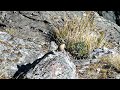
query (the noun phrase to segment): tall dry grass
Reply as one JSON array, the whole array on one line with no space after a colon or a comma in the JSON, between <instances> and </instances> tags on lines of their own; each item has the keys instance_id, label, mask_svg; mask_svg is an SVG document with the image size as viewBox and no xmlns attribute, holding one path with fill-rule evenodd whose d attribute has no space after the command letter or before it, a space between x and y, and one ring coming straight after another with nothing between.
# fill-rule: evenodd
<instances>
[{"instance_id":1,"label":"tall dry grass","mask_svg":"<svg viewBox=\"0 0 120 90\"><path fill-rule=\"evenodd\" d=\"M98 31L94 22L94 12L90 11L86 11L85 16L81 17L82 18L78 17L77 17L73 19L67 19L65 16L64 21L64 25L58 27L53 30L53 36L54 36L56 41L60 43L57 44L65 43L66 45L66 50L70 51L69 52L77 57L88 56L88 55L94 48L102 46L102 45L104 38L105 35L104 32L100 32Z\"/></svg>"}]
</instances>

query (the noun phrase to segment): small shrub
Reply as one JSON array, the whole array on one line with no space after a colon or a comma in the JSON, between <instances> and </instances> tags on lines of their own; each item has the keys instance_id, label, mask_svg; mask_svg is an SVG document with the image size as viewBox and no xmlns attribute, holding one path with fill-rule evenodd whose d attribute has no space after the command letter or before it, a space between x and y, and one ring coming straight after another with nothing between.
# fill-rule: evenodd
<instances>
[{"instance_id":1,"label":"small shrub","mask_svg":"<svg viewBox=\"0 0 120 90\"><path fill-rule=\"evenodd\" d=\"M86 58L87 56L86 55L88 54L87 47L85 43L86 42L77 42L79 43L70 44L66 44L70 46L67 46L68 50L70 50L72 55L77 56L75 57L79 59L81 57L82 58Z\"/></svg>"}]
</instances>

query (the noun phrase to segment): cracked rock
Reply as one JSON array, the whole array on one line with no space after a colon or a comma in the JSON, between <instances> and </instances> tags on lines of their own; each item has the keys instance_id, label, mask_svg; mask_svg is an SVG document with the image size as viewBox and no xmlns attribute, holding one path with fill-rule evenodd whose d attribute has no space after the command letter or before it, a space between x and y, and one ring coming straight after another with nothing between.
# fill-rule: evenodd
<instances>
[{"instance_id":1,"label":"cracked rock","mask_svg":"<svg viewBox=\"0 0 120 90\"><path fill-rule=\"evenodd\" d=\"M68 57L67 53L57 52L54 53L56 54L52 56L48 56L45 60L42 60L38 65L37 64L35 68L26 75L27 78L32 79L73 79L77 78L76 69L75 64L74 66L73 62L69 61L71 60L69 56Z\"/></svg>"}]
</instances>

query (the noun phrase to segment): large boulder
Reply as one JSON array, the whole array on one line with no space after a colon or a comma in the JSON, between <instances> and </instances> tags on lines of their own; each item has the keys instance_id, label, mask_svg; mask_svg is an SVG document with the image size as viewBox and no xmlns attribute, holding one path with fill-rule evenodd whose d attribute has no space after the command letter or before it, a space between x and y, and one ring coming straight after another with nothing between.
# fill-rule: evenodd
<instances>
[{"instance_id":1,"label":"large boulder","mask_svg":"<svg viewBox=\"0 0 120 90\"><path fill-rule=\"evenodd\" d=\"M26 78L33 79L77 79L76 68L76 66L74 64L71 60L73 58L70 58L68 54L65 52L55 52L55 55L50 55L43 60L37 65L36 66L34 69L29 72L26 76Z\"/></svg>"}]
</instances>

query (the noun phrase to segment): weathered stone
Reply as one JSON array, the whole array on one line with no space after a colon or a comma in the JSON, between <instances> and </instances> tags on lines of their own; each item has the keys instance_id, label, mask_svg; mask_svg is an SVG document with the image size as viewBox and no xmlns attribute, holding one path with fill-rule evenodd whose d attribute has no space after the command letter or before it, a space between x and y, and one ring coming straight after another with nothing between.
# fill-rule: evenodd
<instances>
[{"instance_id":1,"label":"weathered stone","mask_svg":"<svg viewBox=\"0 0 120 90\"><path fill-rule=\"evenodd\" d=\"M116 23L116 17L114 11L98 11L98 13L106 19L111 21L115 23Z\"/></svg>"},{"instance_id":2,"label":"weathered stone","mask_svg":"<svg viewBox=\"0 0 120 90\"><path fill-rule=\"evenodd\" d=\"M32 79L73 79L77 78L76 69L75 65L72 63L70 57L66 54L68 53L56 52L55 51L55 55L52 55L48 57L44 60L41 61L34 69L35 70L33 70L27 74L27 78Z\"/></svg>"},{"instance_id":3,"label":"weathered stone","mask_svg":"<svg viewBox=\"0 0 120 90\"><path fill-rule=\"evenodd\" d=\"M9 40L10 38L11 40L11 36L5 32L0 32L0 40L5 41Z\"/></svg>"}]
</instances>

